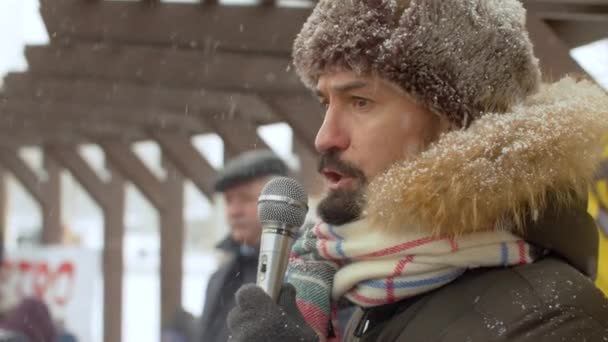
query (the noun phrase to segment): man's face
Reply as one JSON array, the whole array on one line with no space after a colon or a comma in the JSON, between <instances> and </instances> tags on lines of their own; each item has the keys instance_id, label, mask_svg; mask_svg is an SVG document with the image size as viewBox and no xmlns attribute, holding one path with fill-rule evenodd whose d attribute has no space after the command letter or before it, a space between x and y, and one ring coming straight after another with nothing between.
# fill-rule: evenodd
<instances>
[{"instance_id":1,"label":"man's face","mask_svg":"<svg viewBox=\"0 0 608 342\"><path fill-rule=\"evenodd\" d=\"M322 219L331 224L343 224L357 219L362 212L364 190L367 183L397 161L417 155L431 142L435 139L446 124L439 117L412 101L404 91L395 85L376 76L358 76L350 71L337 71L324 74L317 83L317 93L321 102L325 105L326 111L323 123L316 137L315 146L321 157L319 171L326 181L330 193L319 203L318 211Z\"/></svg>"},{"instance_id":2,"label":"man's face","mask_svg":"<svg viewBox=\"0 0 608 342\"><path fill-rule=\"evenodd\" d=\"M257 201L262 190L268 179L264 178L254 180L231 187L224 191L226 203L226 212L227 218L231 231L232 238L238 243L256 247L259 243L261 235L261 224L259 221L257 211Z\"/></svg>"}]
</instances>

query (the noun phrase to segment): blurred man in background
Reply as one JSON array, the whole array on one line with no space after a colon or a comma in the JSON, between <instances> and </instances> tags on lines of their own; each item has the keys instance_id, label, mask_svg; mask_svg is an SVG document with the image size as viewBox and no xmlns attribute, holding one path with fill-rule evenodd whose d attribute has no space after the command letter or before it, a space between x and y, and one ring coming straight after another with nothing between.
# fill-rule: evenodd
<instances>
[{"instance_id":1,"label":"blurred man in background","mask_svg":"<svg viewBox=\"0 0 608 342\"><path fill-rule=\"evenodd\" d=\"M228 255L218 269L212 276L208 284L203 314L200 325L197 340L207 342L226 341L229 335L225 318L234 305L234 293L245 283L255 283L256 278L260 240L262 228L257 215L257 200L264 186L272 176L287 176L288 170L286 164L273 153L269 151L253 151L242 154L228 162L225 167L220 173L214 189L224 195L226 205L225 213L231 233L217 247Z\"/></svg>"},{"instance_id":2,"label":"blurred man in background","mask_svg":"<svg viewBox=\"0 0 608 342\"><path fill-rule=\"evenodd\" d=\"M5 342L54 342L58 336L57 331L53 323L49 309L42 301L32 298L27 298L0 318L0 341Z\"/></svg>"}]
</instances>

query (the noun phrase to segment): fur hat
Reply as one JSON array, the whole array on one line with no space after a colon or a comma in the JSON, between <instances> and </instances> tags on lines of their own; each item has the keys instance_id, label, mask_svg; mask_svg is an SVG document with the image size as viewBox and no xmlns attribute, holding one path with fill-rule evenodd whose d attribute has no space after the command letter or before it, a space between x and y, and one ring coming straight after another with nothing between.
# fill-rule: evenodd
<instances>
[{"instance_id":1,"label":"fur hat","mask_svg":"<svg viewBox=\"0 0 608 342\"><path fill-rule=\"evenodd\" d=\"M296 71L307 87L314 88L321 74L332 68L345 68L361 74L375 73L401 87L417 101L434 112L444 116L459 126L465 127L486 112L504 112L538 89L540 82L540 71L525 26L525 11L518 0L320 0L295 40L293 54Z\"/></svg>"}]
</instances>

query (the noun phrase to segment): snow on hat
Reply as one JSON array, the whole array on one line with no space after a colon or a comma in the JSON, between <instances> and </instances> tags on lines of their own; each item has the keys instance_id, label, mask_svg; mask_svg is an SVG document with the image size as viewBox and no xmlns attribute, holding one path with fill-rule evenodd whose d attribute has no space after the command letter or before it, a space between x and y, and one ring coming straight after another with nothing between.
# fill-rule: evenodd
<instances>
[{"instance_id":1,"label":"snow on hat","mask_svg":"<svg viewBox=\"0 0 608 342\"><path fill-rule=\"evenodd\" d=\"M525 25L525 11L520 2L513 0L320 0L295 40L293 54L296 71L307 87L314 88L321 74L332 68L345 68L360 74L374 73L400 86L421 104L461 127L467 127L471 122L487 112L505 112L514 104L536 91L540 83L540 72Z\"/></svg>"}]
</instances>

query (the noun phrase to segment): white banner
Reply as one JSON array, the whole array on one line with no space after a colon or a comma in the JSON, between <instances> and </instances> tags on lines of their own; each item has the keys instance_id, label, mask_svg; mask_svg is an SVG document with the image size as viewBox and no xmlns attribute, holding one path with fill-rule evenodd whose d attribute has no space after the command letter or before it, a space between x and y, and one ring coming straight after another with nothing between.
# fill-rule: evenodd
<instances>
[{"instance_id":1,"label":"white banner","mask_svg":"<svg viewBox=\"0 0 608 342\"><path fill-rule=\"evenodd\" d=\"M74 248L50 247L13 250L6 251L0 275L0 302L15 305L22 299L28 297L33 297L41 299L48 305L55 322L64 324L68 331L75 334L79 341L92 341L93 312L95 293L95 282L100 276L100 255L96 251Z\"/></svg>"}]
</instances>

